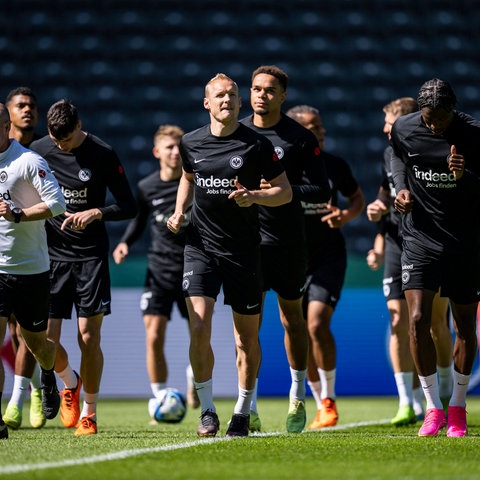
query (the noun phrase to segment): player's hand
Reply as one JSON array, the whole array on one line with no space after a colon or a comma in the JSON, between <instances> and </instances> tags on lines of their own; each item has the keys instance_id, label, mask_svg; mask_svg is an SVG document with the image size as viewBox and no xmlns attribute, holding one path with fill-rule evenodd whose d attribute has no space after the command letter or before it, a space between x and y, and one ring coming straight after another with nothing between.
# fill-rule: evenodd
<instances>
[{"instance_id":1,"label":"player's hand","mask_svg":"<svg viewBox=\"0 0 480 480\"><path fill-rule=\"evenodd\" d=\"M75 231L83 230L91 223L96 220L100 220L103 215L98 208L91 209L75 213L65 212L66 217L61 226L61 230L64 230L68 227Z\"/></svg>"},{"instance_id":2,"label":"player's hand","mask_svg":"<svg viewBox=\"0 0 480 480\"><path fill-rule=\"evenodd\" d=\"M379 253L372 249L370 249L366 257L366 260L367 264L371 270L376 271L382 266L384 257L383 254Z\"/></svg>"},{"instance_id":3,"label":"player's hand","mask_svg":"<svg viewBox=\"0 0 480 480\"><path fill-rule=\"evenodd\" d=\"M112 256L116 264L121 264L128 255L129 251L128 246L125 242L120 242L115 249L112 254Z\"/></svg>"},{"instance_id":4,"label":"player's hand","mask_svg":"<svg viewBox=\"0 0 480 480\"><path fill-rule=\"evenodd\" d=\"M184 214L180 212L176 212L171 216L167 222L167 226L169 230L176 234L177 233L178 233L181 227L184 218Z\"/></svg>"},{"instance_id":5,"label":"player's hand","mask_svg":"<svg viewBox=\"0 0 480 480\"><path fill-rule=\"evenodd\" d=\"M395 209L399 212L403 214L409 213L413 207L413 200L409 190L404 189L399 191L395 199L394 204Z\"/></svg>"},{"instance_id":6,"label":"player's hand","mask_svg":"<svg viewBox=\"0 0 480 480\"><path fill-rule=\"evenodd\" d=\"M338 206L327 205L327 208L332 212L321 217L321 221L328 224L330 228L339 228L343 226L343 218L342 211Z\"/></svg>"},{"instance_id":7,"label":"player's hand","mask_svg":"<svg viewBox=\"0 0 480 480\"><path fill-rule=\"evenodd\" d=\"M228 197L228 199L234 199L238 206L243 207L250 207L254 202L254 195L248 189L243 186L235 179L235 186L237 190L233 191Z\"/></svg>"},{"instance_id":8,"label":"player's hand","mask_svg":"<svg viewBox=\"0 0 480 480\"><path fill-rule=\"evenodd\" d=\"M448 166L449 170L453 172L456 180L461 180L459 179L463 176L463 172L465 167L465 161L463 156L457 153L455 145L452 144L450 154L448 160Z\"/></svg>"},{"instance_id":9,"label":"player's hand","mask_svg":"<svg viewBox=\"0 0 480 480\"><path fill-rule=\"evenodd\" d=\"M271 184L262 178L260 184L260 189L267 189L271 188Z\"/></svg>"},{"instance_id":10,"label":"player's hand","mask_svg":"<svg viewBox=\"0 0 480 480\"><path fill-rule=\"evenodd\" d=\"M0 217L4 217L7 221L13 221L13 215L9 206L3 199L0 199Z\"/></svg>"},{"instance_id":11,"label":"player's hand","mask_svg":"<svg viewBox=\"0 0 480 480\"><path fill-rule=\"evenodd\" d=\"M382 216L388 213L388 209L386 205L380 199L376 199L376 200L367 205L366 211L368 219L373 222L377 222L381 220Z\"/></svg>"}]
</instances>

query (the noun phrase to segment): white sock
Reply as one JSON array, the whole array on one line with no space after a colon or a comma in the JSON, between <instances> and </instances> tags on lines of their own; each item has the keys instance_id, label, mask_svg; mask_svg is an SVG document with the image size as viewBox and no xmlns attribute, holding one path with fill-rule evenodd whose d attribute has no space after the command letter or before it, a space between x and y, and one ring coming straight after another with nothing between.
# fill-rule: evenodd
<instances>
[{"instance_id":1,"label":"white sock","mask_svg":"<svg viewBox=\"0 0 480 480\"><path fill-rule=\"evenodd\" d=\"M193 370L191 364L189 364L186 369L186 373L187 383L190 387L191 384L193 388L193 383L194 379Z\"/></svg>"},{"instance_id":2,"label":"white sock","mask_svg":"<svg viewBox=\"0 0 480 480\"><path fill-rule=\"evenodd\" d=\"M239 386L238 389L238 398L236 404L234 408L234 414L249 415L250 411L251 400L254 390L248 390L244 389Z\"/></svg>"},{"instance_id":3,"label":"white sock","mask_svg":"<svg viewBox=\"0 0 480 480\"><path fill-rule=\"evenodd\" d=\"M423 391L421 387L416 387L418 388L413 389L413 405L414 411L417 416L419 415L423 415L424 413L423 399L424 399Z\"/></svg>"},{"instance_id":4,"label":"white sock","mask_svg":"<svg viewBox=\"0 0 480 480\"><path fill-rule=\"evenodd\" d=\"M18 375L14 375L14 383L13 388L12 395L8 404L17 405L20 410L22 411L25 398L29 388L30 380L29 378Z\"/></svg>"},{"instance_id":5,"label":"white sock","mask_svg":"<svg viewBox=\"0 0 480 480\"><path fill-rule=\"evenodd\" d=\"M209 410L213 412L217 412L215 406L213 402L213 392L212 383L213 385L212 378L204 382L194 382L195 386L201 405L201 411L202 415L205 411Z\"/></svg>"},{"instance_id":6,"label":"white sock","mask_svg":"<svg viewBox=\"0 0 480 480\"><path fill-rule=\"evenodd\" d=\"M399 398L399 406L409 405L413 407L413 372L398 372L394 374Z\"/></svg>"},{"instance_id":7,"label":"white sock","mask_svg":"<svg viewBox=\"0 0 480 480\"><path fill-rule=\"evenodd\" d=\"M307 380L308 385L311 391L315 401L317 410L320 410L322 406L321 389L321 382L320 380L313 382L311 382Z\"/></svg>"},{"instance_id":8,"label":"white sock","mask_svg":"<svg viewBox=\"0 0 480 480\"><path fill-rule=\"evenodd\" d=\"M38 361L35 365L30 383L31 383L32 389L40 389L41 387L41 383L40 372L41 372L39 364L38 365Z\"/></svg>"},{"instance_id":9,"label":"white sock","mask_svg":"<svg viewBox=\"0 0 480 480\"><path fill-rule=\"evenodd\" d=\"M95 414L94 420L96 420L96 407L98 395L98 393L94 394L91 394L84 392L84 399L82 411L79 418L83 418L92 414Z\"/></svg>"},{"instance_id":10,"label":"white sock","mask_svg":"<svg viewBox=\"0 0 480 480\"><path fill-rule=\"evenodd\" d=\"M322 387L321 392L321 399L329 398L334 401L336 397L335 392L336 369L331 370L327 371L319 368L318 370Z\"/></svg>"},{"instance_id":11,"label":"white sock","mask_svg":"<svg viewBox=\"0 0 480 480\"><path fill-rule=\"evenodd\" d=\"M446 367L441 367L437 366L437 371L439 379L439 393L441 398L450 398L452 393L453 385L453 375L452 370L453 370L452 366Z\"/></svg>"},{"instance_id":12,"label":"white sock","mask_svg":"<svg viewBox=\"0 0 480 480\"><path fill-rule=\"evenodd\" d=\"M65 388L71 389L75 389L77 386L78 381L74 371L73 370L70 365L71 364L67 364L67 366L63 371L59 372L57 372L58 375L64 383L65 384Z\"/></svg>"},{"instance_id":13,"label":"white sock","mask_svg":"<svg viewBox=\"0 0 480 480\"><path fill-rule=\"evenodd\" d=\"M295 370L290 367L290 370L292 382L290 391L289 396L290 400L294 399L304 401L306 394L306 387L305 383L306 375L306 369L301 371Z\"/></svg>"},{"instance_id":14,"label":"white sock","mask_svg":"<svg viewBox=\"0 0 480 480\"><path fill-rule=\"evenodd\" d=\"M419 375L419 379L426 399L426 411L432 408L439 409L444 409L440 399L438 387L438 379L436 371L435 373L425 377Z\"/></svg>"},{"instance_id":15,"label":"white sock","mask_svg":"<svg viewBox=\"0 0 480 480\"><path fill-rule=\"evenodd\" d=\"M156 383L152 383L150 384L153 395L156 397L158 396L160 391L165 389L166 387L166 382L160 382Z\"/></svg>"},{"instance_id":16,"label":"white sock","mask_svg":"<svg viewBox=\"0 0 480 480\"><path fill-rule=\"evenodd\" d=\"M449 406L464 407L466 406L466 397L469 383L471 375L464 375L454 370L453 376L454 378L452 395L450 399Z\"/></svg>"},{"instance_id":17,"label":"white sock","mask_svg":"<svg viewBox=\"0 0 480 480\"><path fill-rule=\"evenodd\" d=\"M258 383L258 378L257 378L255 383L255 387L254 387L251 399L250 410L256 413L258 413L257 401Z\"/></svg>"}]
</instances>

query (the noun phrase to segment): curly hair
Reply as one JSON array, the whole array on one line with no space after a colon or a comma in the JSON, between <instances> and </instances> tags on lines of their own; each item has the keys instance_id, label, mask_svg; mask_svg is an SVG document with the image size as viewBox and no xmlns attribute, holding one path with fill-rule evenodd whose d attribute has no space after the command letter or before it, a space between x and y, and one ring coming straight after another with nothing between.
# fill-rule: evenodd
<instances>
[{"instance_id":1,"label":"curly hair","mask_svg":"<svg viewBox=\"0 0 480 480\"><path fill-rule=\"evenodd\" d=\"M455 110L457 100L454 92L451 86L448 82L435 78L424 83L421 87L419 91L417 100L419 109L427 108L435 110L436 109L442 109L448 112Z\"/></svg>"}]
</instances>

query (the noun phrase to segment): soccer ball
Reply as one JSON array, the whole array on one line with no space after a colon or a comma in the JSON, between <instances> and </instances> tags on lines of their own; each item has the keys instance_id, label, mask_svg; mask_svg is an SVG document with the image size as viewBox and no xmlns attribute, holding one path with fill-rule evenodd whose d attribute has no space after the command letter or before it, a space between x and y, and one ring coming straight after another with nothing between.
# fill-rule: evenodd
<instances>
[{"instance_id":1,"label":"soccer ball","mask_svg":"<svg viewBox=\"0 0 480 480\"><path fill-rule=\"evenodd\" d=\"M158 422L175 423L182 421L186 414L187 408L186 400L184 395L174 388L168 388L159 392L159 393L156 397L149 400L148 405L148 411L151 418Z\"/></svg>"}]
</instances>

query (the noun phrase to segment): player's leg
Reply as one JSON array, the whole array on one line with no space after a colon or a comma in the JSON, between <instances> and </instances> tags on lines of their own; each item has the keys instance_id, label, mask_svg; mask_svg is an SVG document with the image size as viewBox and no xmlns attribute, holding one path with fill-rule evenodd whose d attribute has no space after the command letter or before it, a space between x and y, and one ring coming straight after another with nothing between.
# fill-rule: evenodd
<instances>
[{"instance_id":1,"label":"player's leg","mask_svg":"<svg viewBox=\"0 0 480 480\"><path fill-rule=\"evenodd\" d=\"M435 344L437 355L437 370L439 378L439 390L442 403L446 409L452 393L453 383L453 370L452 366L453 360L453 340L449 325L449 300L445 297L440 297L438 291L434 298L432 312L432 317L431 332L433 340Z\"/></svg>"},{"instance_id":2,"label":"player's leg","mask_svg":"<svg viewBox=\"0 0 480 480\"><path fill-rule=\"evenodd\" d=\"M0 316L0 346L3 346L4 341L5 337L8 318L4 316ZM4 385L5 375L4 367L2 358L0 355L0 406L1 408L1 403ZM8 439L8 429L5 423L4 423L1 411L0 407L0 439Z\"/></svg>"},{"instance_id":3,"label":"player's leg","mask_svg":"<svg viewBox=\"0 0 480 480\"><path fill-rule=\"evenodd\" d=\"M164 352L167 326L177 294L176 288L181 289L181 277L179 273L176 285L171 283L170 269L168 274L164 273L165 267L157 258L150 256L145 282L144 291L141 296L140 305L144 321L146 345L146 366L150 381L150 386L154 396L158 396L160 391L167 387L168 369L166 358Z\"/></svg>"},{"instance_id":4,"label":"player's leg","mask_svg":"<svg viewBox=\"0 0 480 480\"><path fill-rule=\"evenodd\" d=\"M435 346L430 331L431 325L432 305L435 294L434 290L412 289L405 290L405 295L409 309L411 350L414 361L425 396L426 400L426 414L423 424L418 433L419 436L436 436L441 428L446 425L446 418L440 398L438 384L438 378L436 368L436 355Z\"/></svg>"},{"instance_id":5,"label":"player's leg","mask_svg":"<svg viewBox=\"0 0 480 480\"><path fill-rule=\"evenodd\" d=\"M221 287L222 279L219 270L218 260L222 260L204 251L202 247L198 248L187 244L184 251L184 271L190 273L184 279L182 286L186 299L189 321L190 342L189 347L189 355L194 377L194 385L200 400L201 412L200 420L197 430L198 436L215 436L219 429L220 425L213 400L212 375L213 377L214 357L211 342L212 319L215 302Z\"/></svg>"},{"instance_id":6,"label":"player's leg","mask_svg":"<svg viewBox=\"0 0 480 480\"><path fill-rule=\"evenodd\" d=\"M238 398L235 406L233 415L226 434L228 436L248 436L250 413L250 405L256 382L256 378L260 363L259 322L260 324L259 314L253 315L246 315L233 311L234 327L234 336L236 348L236 362L238 374Z\"/></svg>"},{"instance_id":7,"label":"player's leg","mask_svg":"<svg viewBox=\"0 0 480 480\"><path fill-rule=\"evenodd\" d=\"M54 370L56 347L54 342L47 337L46 331L34 332L27 330L22 327L22 335L27 346L34 355L42 370L41 374L42 394L42 408L44 416L48 419L53 419L57 415L60 405L60 399L57 388Z\"/></svg>"},{"instance_id":8,"label":"player's leg","mask_svg":"<svg viewBox=\"0 0 480 480\"><path fill-rule=\"evenodd\" d=\"M454 347L454 378L452 395L449 403L448 412L448 421L447 436L454 437L465 436L468 432L466 417L466 396L473 366L477 353L476 319L478 306L478 302L467 304L458 304L451 302L456 337Z\"/></svg>"},{"instance_id":9,"label":"player's leg","mask_svg":"<svg viewBox=\"0 0 480 480\"><path fill-rule=\"evenodd\" d=\"M17 429L21 426L22 418L23 404L28 392L32 376L37 363L34 356L27 347L21 333L21 327L16 321L16 335L18 346L15 358L15 368L14 383L11 397L7 406L4 416L4 420L7 425L12 428ZM32 427L39 428L43 426L46 420L42 412L41 403L35 400L41 399L41 393L38 389L36 393L32 391L32 407L30 413L30 418L33 422Z\"/></svg>"},{"instance_id":10,"label":"player's leg","mask_svg":"<svg viewBox=\"0 0 480 480\"><path fill-rule=\"evenodd\" d=\"M307 383L310 389L315 402L316 408L316 414L313 421L311 423L308 428L313 429L319 428L320 420L320 416L322 405L322 384L320 380L320 376L318 372L318 368L313 355L313 349L311 340L309 337L309 350L308 354L307 377Z\"/></svg>"},{"instance_id":11,"label":"player's leg","mask_svg":"<svg viewBox=\"0 0 480 480\"><path fill-rule=\"evenodd\" d=\"M96 409L99 390L103 371L104 359L101 347L101 329L104 316L103 312L93 316L87 317L80 316L78 319L78 342L81 354L80 375L82 379L84 395L83 407L80 413L80 419L75 435L84 435L97 433L97 420Z\"/></svg>"},{"instance_id":12,"label":"player's leg","mask_svg":"<svg viewBox=\"0 0 480 480\"><path fill-rule=\"evenodd\" d=\"M321 301L311 299L308 303L308 330L311 343L312 354L315 360L318 370L321 386L321 397L322 405L320 412L318 425L314 427L311 424L310 428L320 428L337 425L338 419L338 414L336 406L335 379L336 381L336 343L331 328L331 324L334 308Z\"/></svg>"},{"instance_id":13,"label":"player's leg","mask_svg":"<svg viewBox=\"0 0 480 480\"><path fill-rule=\"evenodd\" d=\"M200 408L200 401L197 392L195 388L193 370L190 363L189 363L186 369L187 391L187 403L190 408L195 409ZM176 289L175 299L179 311L181 316L189 322L188 310L186 304L185 298L181 290ZM188 322L187 325L188 328Z\"/></svg>"},{"instance_id":14,"label":"player's leg","mask_svg":"<svg viewBox=\"0 0 480 480\"><path fill-rule=\"evenodd\" d=\"M151 389L154 396L161 390L165 389L167 385L167 381L168 373L166 360L164 352L166 329L168 318L162 315L144 314L143 318L145 327L146 337L146 359L147 371L149 376Z\"/></svg>"},{"instance_id":15,"label":"player's leg","mask_svg":"<svg viewBox=\"0 0 480 480\"><path fill-rule=\"evenodd\" d=\"M413 387L414 365L410 349L409 326L409 320L407 304L404 298L388 299L387 306L390 316L390 329L389 352L395 379L399 400L399 407L396 416L391 420L392 425L399 426L411 424L416 422L416 416L413 407L414 400L413 393Z\"/></svg>"},{"instance_id":16,"label":"player's leg","mask_svg":"<svg viewBox=\"0 0 480 480\"><path fill-rule=\"evenodd\" d=\"M44 272L39 274L21 276L17 277L18 284L14 291L15 300L15 306L14 310L17 320L21 327L21 334L28 348L33 354L36 360L40 364L41 370L42 408L44 414L47 419L52 419L57 415L60 405L60 401L54 369L56 350L56 344L47 337L49 302L49 272ZM26 303L25 298L29 299Z\"/></svg>"},{"instance_id":17,"label":"player's leg","mask_svg":"<svg viewBox=\"0 0 480 480\"><path fill-rule=\"evenodd\" d=\"M60 342L61 338L62 326L63 320L60 318L50 318L48 324L47 337L54 341L56 346L55 371L64 384L64 389L60 392L61 396L60 417L63 425L67 428L72 428L76 426L80 417L80 394L82 385L82 381L80 377L72 368L69 362L68 353Z\"/></svg>"},{"instance_id":18,"label":"player's leg","mask_svg":"<svg viewBox=\"0 0 480 480\"><path fill-rule=\"evenodd\" d=\"M61 342L62 325L63 319L67 320L71 319L75 296L75 273L82 270L81 264L68 262L50 261L50 309L47 336L55 342L56 348L55 371L65 385L61 393L60 419L65 427L72 428L77 425L80 414L79 400L82 383L80 376L74 371L69 362L68 354ZM89 279L94 278L92 274Z\"/></svg>"},{"instance_id":19,"label":"player's leg","mask_svg":"<svg viewBox=\"0 0 480 480\"><path fill-rule=\"evenodd\" d=\"M196 432L200 436L215 436L219 429L220 425L213 400L213 394L212 381L214 362L214 356L211 344L211 332L213 311L215 303L215 299L210 297L192 296L187 298L187 306L189 313L190 345L189 350L190 362L193 371L195 388L200 399L201 411L201 420Z\"/></svg>"},{"instance_id":20,"label":"player's leg","mask_svg":"<svg viewBox=\"0 0 480 480\"><path fill-rule=\"evenodd\" d=\"M280 317L281 322L285 330L284 343L288 361L290 366L290 370L292 382L289 394L290 403L287 418L287 431L297 433L302 431L306 422L305 400L306 392L306 374L308 359L308 332L302 310L302 297L294 300L288 300L277 295Z\"/></svg>"},{"instance_id":21,"label":"player's leg","mask_svg":"<svg viewBox=\"0 0 480 480\"><path fill-rule=\"evenodd\" d=\"M261 359L260 357L259 367L256 376L256 380L253 392L252 397L250 408L250 417L249 428L251 432L261 432L261 421L260 417L258 413L258 406L257 402L258 398L258 379L261 363ZM266 292L262 292L262 300L259 323L260 327L261 327L263 316L263 309L265 300Z\"/></svg>"}]
</instances>

